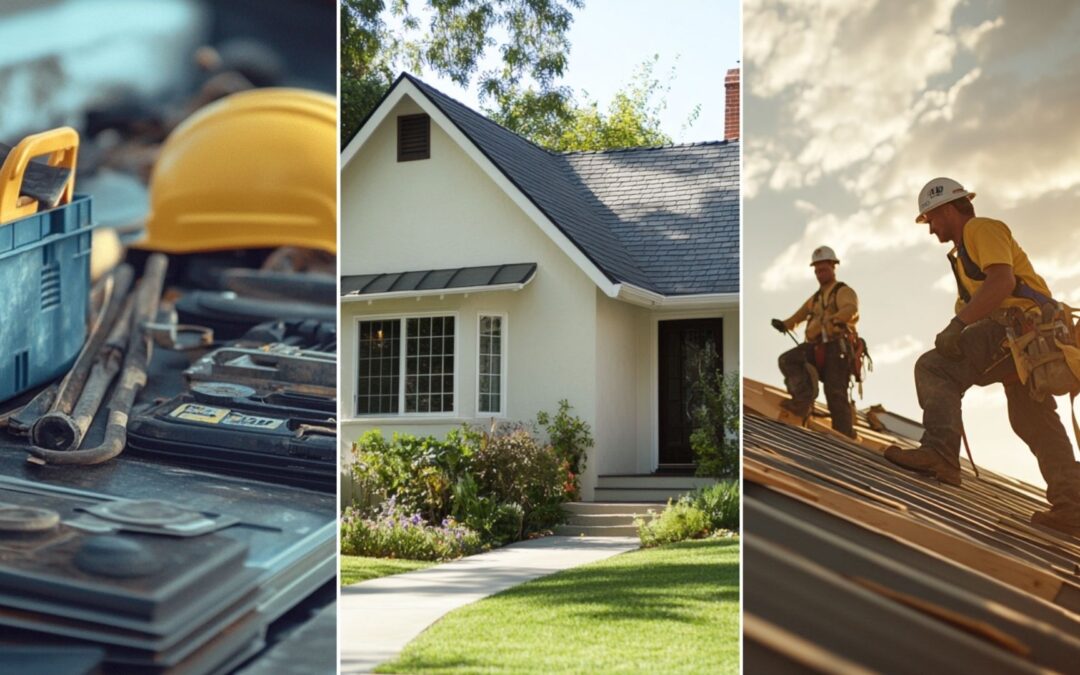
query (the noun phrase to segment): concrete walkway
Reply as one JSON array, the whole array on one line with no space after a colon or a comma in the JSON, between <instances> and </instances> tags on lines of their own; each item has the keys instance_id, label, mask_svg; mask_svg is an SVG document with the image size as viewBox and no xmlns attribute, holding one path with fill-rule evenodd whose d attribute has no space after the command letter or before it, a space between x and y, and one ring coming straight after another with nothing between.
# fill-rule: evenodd
<instances>
[{"instance_id":1,"label":"concrete walkway","mask_svg":"<svg viewBox=\"0 0 1080 675\"><path fill-rule=\"evenodd\" d=\"M552 536L534 540L520 542L492 551L422 570L375 579L342 588L338 616L341 651L341 674L368 673L376 666L396 657L408 643L434 622L450 611L517 585L559 571L603 559L638 548L639 542L636 537L577 537Z\"/></svg>"}]
</instances>

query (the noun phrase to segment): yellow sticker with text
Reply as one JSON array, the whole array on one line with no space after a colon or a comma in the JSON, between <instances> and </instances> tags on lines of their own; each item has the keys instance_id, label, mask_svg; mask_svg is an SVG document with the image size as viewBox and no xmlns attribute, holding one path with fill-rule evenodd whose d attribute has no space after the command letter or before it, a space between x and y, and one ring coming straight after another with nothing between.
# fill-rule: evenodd
<instances>
[{"instance_id":1,"label":"yellow sticker with text","mask_svg":"<svg viewBox=\"0 0 1080 675\"><path fill-rule=\"evenodd\" d=\"M187 420L211 424L219 424L231 411L230 409L191 403L186 403L177 407L170 413L170 417Z\"/></svg>"}]
</instances>

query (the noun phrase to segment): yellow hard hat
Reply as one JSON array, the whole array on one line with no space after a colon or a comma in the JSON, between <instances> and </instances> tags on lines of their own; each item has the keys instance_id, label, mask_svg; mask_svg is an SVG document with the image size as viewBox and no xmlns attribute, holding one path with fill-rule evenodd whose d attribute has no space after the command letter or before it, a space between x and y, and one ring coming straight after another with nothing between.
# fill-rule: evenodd
<instances>
[{"instance_id":1,"label":"yellow hard hat","mask_svg":"<svg viewBox=\"0 0 1080 675\"><path fill-rule=\"evenodd\" d=\"M318 92L297 89L269 88L239 92L202 108L177 127L163 145L150 179L150 208L145 237L136 247L171 253L184 253L243 248L306 247L336 253L337 124L335 98Z\"/></svg>"}]
</instances>

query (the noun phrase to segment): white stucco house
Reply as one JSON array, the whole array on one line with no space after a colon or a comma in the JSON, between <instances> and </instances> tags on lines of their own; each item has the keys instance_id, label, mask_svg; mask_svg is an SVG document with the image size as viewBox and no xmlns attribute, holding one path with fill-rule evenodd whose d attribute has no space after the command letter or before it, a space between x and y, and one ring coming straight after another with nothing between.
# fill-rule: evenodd
<instances>
[{"instance_id":1,"label":"white stucco house","mask_svg":"<svg viewBox=\"0 0 1080 675\"><path fill-rule=\"evenodd\" d=\"M566 399L591 426L596 442L581 480L584 500L605 500L603 477L676 473L692 468L682 368L686 346L712 341L728 370L737 369L739 354L739 144L736 140L653 148L561 154L545 151L406 73L398 79L341 155L341 443L346 463L350 445L367 429L441 435L464 422L488 425L491 419L526 420Z\"/></svg>"}]
</instances>

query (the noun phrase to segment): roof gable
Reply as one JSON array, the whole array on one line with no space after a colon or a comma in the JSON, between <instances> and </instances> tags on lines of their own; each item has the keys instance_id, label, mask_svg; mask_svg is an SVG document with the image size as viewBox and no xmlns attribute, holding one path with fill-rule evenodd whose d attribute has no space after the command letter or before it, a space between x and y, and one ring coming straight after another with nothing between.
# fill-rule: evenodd
<instances>
[{"instance_id":1,"label":"roof gable","mask_svg":"<svg viewBox=\"0 0 1080 675\"><path fill-rule=\"evenodd\" d=\"M397 101L393 93L403 87L414 88L433 107L432 118L443 118L455 128L445 130L453 136L458 132L536 212L531 215L607 294L615 296L623 283L661 296L738 293L738 144L725 142L603 152L556 154L543 149L408 74L400 76L342 153L343 168Z\"/></svg>"}]
</instances>

